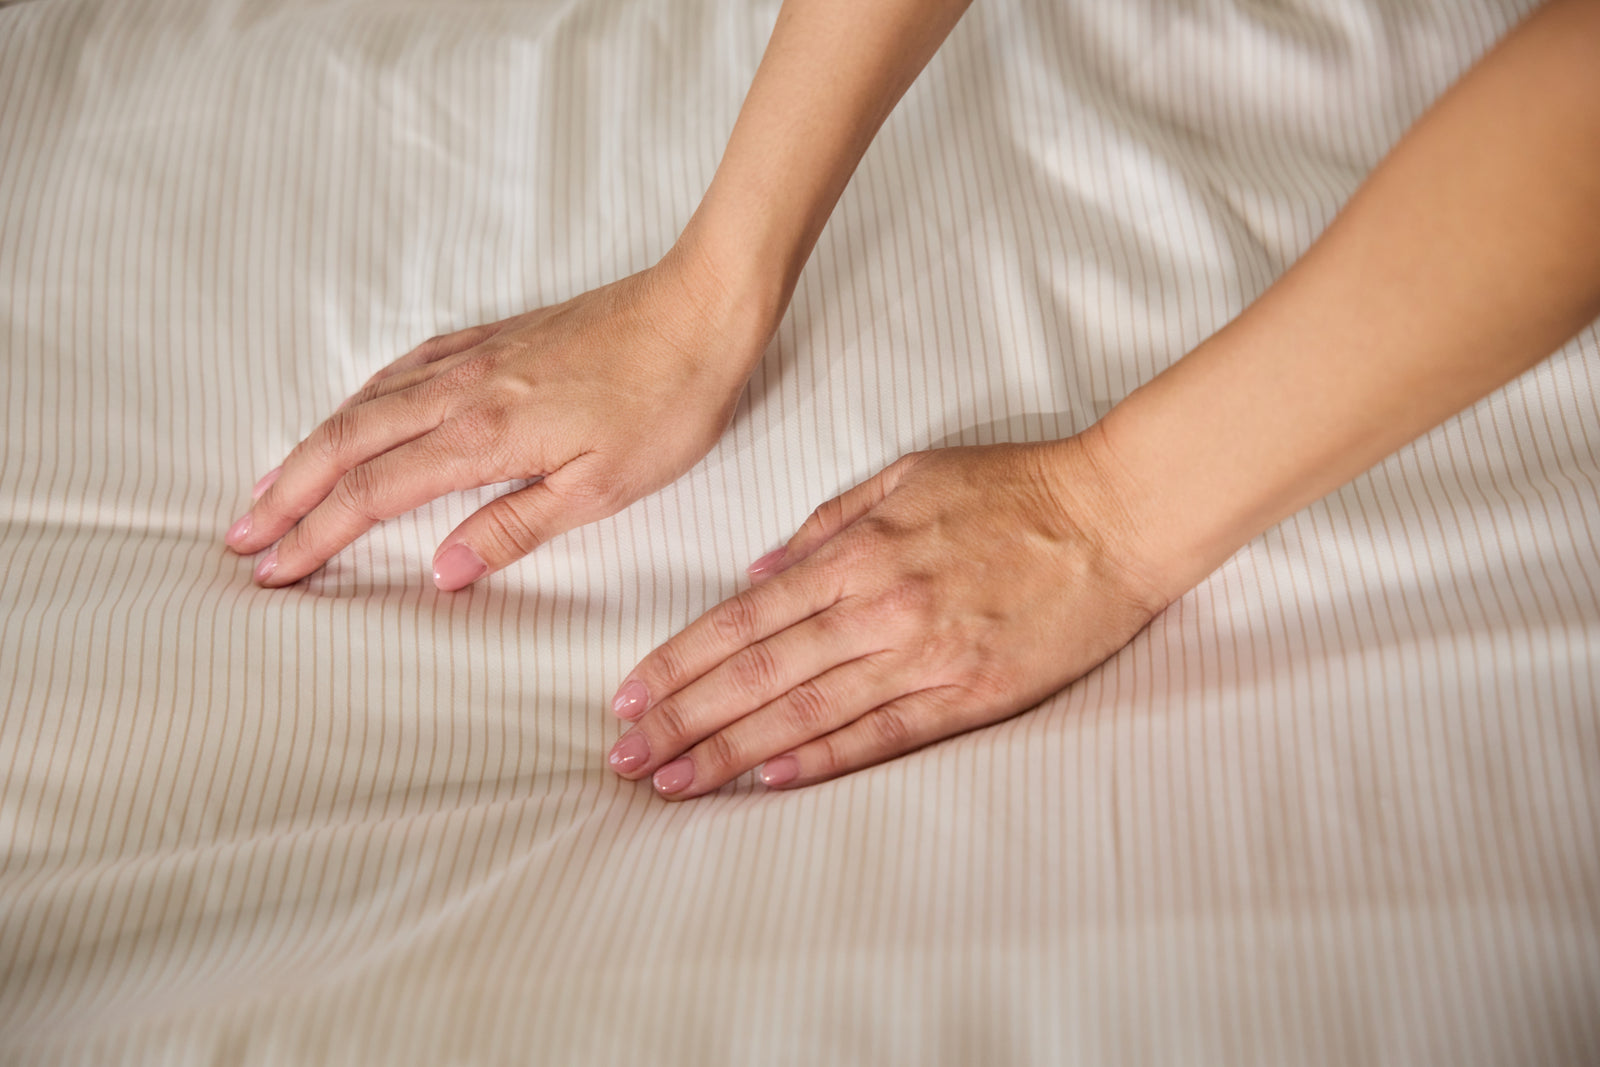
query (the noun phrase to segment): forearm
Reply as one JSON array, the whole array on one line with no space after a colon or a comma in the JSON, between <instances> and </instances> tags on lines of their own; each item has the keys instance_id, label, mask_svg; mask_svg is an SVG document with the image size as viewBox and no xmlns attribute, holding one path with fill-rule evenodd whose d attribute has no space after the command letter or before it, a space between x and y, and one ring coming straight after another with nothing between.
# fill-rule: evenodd
<instances>
[{"instance_id":1,"label":"forearm","mask_svg":"<svg viewBox=\"0 0 1600 1067\"><path fill-rule=\"evenodd\" d=\"M1426 114L1381 164L1309 252L1237 320L1115 407L1094 430L1150 576L1171 597L1185 591L1258 533L1347 481L1405 443L1536 364L1600 313L1600 3L1566 2L1547 6L1507 38Z\"/></svg>"},{"instance_id":2,"label":"forearm","mask_svg":"<svg viewBox=\"0 0 1600 1067\"><path fill-rule=\"evenodd\" d=\"M767 336L776 329L811 250L862 155L891 110L952 29L971 0L786 0L713 181L674 251L696 263L723 300Z\"/></svg>"}]
</instances>

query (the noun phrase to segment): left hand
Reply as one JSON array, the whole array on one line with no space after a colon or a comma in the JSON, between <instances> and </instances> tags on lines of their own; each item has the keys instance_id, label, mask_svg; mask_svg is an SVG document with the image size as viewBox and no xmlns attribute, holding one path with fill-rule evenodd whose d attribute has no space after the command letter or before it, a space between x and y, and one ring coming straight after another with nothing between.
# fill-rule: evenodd
<instances>
[{"instance_id":1,"label":"left hand","mask_svg":"<svg viewBox=\"0 0 1600 1067\"><path fill-rule=\"evenodd\" d=\"M1145 577L1137 532L1128 527L1093 432L1046 444L951 448L909 455L817 510L784 548L751 566L756 585L714 608L642 660L621 686L613 710L634 723L611 751L610 766L626 779L652 775L657 792L673 800L705 794L762 763L762 782L771 787L811 784L897 756L945 737L1001 720L1043 700L1117 651L1172 599Z\"/></svg>"}]
</instances>

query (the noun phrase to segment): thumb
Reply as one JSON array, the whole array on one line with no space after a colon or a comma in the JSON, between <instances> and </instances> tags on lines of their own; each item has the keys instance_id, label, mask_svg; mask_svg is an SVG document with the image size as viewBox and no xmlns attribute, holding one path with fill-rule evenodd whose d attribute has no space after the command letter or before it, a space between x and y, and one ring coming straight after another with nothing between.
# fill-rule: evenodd
<instances>
[{"instance_id":1,"label":"thumb","mask_svg":"<svg viewBox=\"0 0 1600 1067\"><path fill-rule=\"evenodd\" d=\"M450 591L461 589L489 573L504 568L561 533L609 515L618 509L598 494L569 492L571 479L565 468L525 488L499 497L472 514L443 540L434 556L434 581L439 590Z\"/></svg>"},{"instance_id":2,"label":"thumb","mask_svg":"<svg viewBox=\"0 0 1600 1067\"><path fill-rule=\"evenodd\" d=\"M876 475L818 506L806 520L785 546L756 561L748 570L752 580L758 582L794 565L813 553L831 538L857 521L884 500L910 470L927 455L923 452L906 454Z\"/></svg>"}]
</instances>

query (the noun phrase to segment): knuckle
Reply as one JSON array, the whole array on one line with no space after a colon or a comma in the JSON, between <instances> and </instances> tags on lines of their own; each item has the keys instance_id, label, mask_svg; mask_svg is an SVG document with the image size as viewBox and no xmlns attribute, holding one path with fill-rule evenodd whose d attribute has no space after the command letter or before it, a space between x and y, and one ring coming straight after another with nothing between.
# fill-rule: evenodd
<instances>
[{"instance_id":1,"label":"knuckle","mask_svg":"<svg viewBox=\"0 0 1600 1067\"><path fill-rule=\"evenodd\" d=\"M519 556L532 551L541 541L539 533L511 503L502 502L497 506L488 507L484 515L484 526L487 537L504 550Z\"/></svg>"},{"instance_id":2,"label":"knuckle","mask_svg":"<svg viewBox=\"0 0 1600 1067\"><path fill-rule=\"evenodd\" d=\"M651 673L660 680L664 688L673 692L690 680L687 676L687 664L682 654L676 645L669 643L659 647L654 654Z\"/></svg>"},{"instance_id":3,"label":"knuckle","mask_svg":"<svg viewBox=\"0 0 1600 1067\"><path fill-rule=\"evenodd\" d=\"M817 533L839 524L843 515L843 505L841 497L835 497L820 504L811 514L804 525Z\"/></svg>"},{"instance_id":4,"label":"knuckle","mask_svg":"<svg viewBox=\"0 0 1600 1067\"><path fill-rule=\"evenodd\" d=\"M929 453L925 450L919 450L902 455L890 466L898 473L903 473L920 463Z\"/></svg>"},{"instance_id":5,"label":"knuckle","mask_svg":"<svg viewBox=\"0 0 1600 1067\"><path fill-rule=\"evenodd\" d=\"M714 613L712 623L717 635L727 641L746 643L754 637L757 625L758 612L752 596L747 592L739 594L723 603Z\"/></svg>"},{"instance_id":6,"label":"knuckle","mask_svg":"<svg viewBox=\"0 0 1600 1067\"><path fill-rule=\"evenodd\" d=\"M321 461L342 467L356 440L358 427L352 408L334 413L324 421L313 436L312 449L313 455Z\"/></svg>"},{"instance_id":7,"label":"knuckle","mask_svg":"<svg viewBox=\"0 0 1600 1067\"><path fill-rule=\"evenodd\" d=\"M969 669L966 685L967 690L972 693L983 703L988 703L1006 695L1015 685L1013 673L1000 669L998 664L985 662Z\"/></svg>"},{"instance_id":8,"label":"knuckle","mask_svg":"<svg viewBox=\"0 0 1600 1067\"><path fill-rule=\"evenodd\" d=\"M693 740L693 725L689 716L680 702L669 700L658 705L650 711L649 724L656 736L665 742L668 749L675 753L684 745Z\"/></svg>"},{"instance_id":9,"label":"knuckle","mask_svg":"<svg viewBox=\"0 0 1600 1067\"><path fill-rule=\"evenodd\" d=\"M840 748L842 737L840 733L831 733L818 738L811 743L813 757L807 761L809 768L807 772L808 778L823 778L835 776L847 768L847 753Z\"/></svg>"},{"instance_id":10,"label":"knuckle","mask_svg":"<svg viewBox=\"0 0 1600 1067\"><path fill-rule=\"evenodd\" d=\"M944 662L951 665L958 685L985 705L991 700L1015 689L1018 672L1016 663L987 642L978 639L968 641Z\"/></svg>"},{"instance_id":11,"label":"knuckle","mask_svg":"<svg viewBox=\"0 0 1600 1067\"><path fill-rule=\"evenodd\" d=\"M711 735L697 746L694 756L698 779L721 779L733 776L748 768L746 757L728 731L720 731Z\"/></svg>"},{"instance_id":12,"label":"knuckle","mask_svg":"<svg viewBox=\"0 0 1600 1067\"><path fill-rule=\"evenodd\" d=\"M834 703L815 680L807 680L791 690L786 701L786 715L797 729L810 736L829 728L834 722Z\"/></svg>"},{"instance_id":13,"label":"knuckle","mask_svg":"<svg viewBox=\"0 0 1600 1067\"><path fill-rule=\"evenodd\" d=\"M750 699L760 699L773 690L778 676L778 666L770 649L765 644L757 644L746 649L729 662L730 682L740 694Z\"/></svg>"},{"instance_id":14,"label":"knuckle","mask_svg":"<svg viewBox=\"0 0 1600 1067\"><path fill-rule=\"evenodd\" d=\"M376 506L377 488L371 468L365 465L354 468L344 474L335 485L332 495L332 502L341 510L366 520L376 521L381 517Z\"/></svg>"},{"instance_id":15,"label":"knuckle","mask_svg":"<svg viewBox=\"0 0 1600 1067\"><path fill-rule=\"evenodd\" d=\"M915 737L911 722L903 708L891 705L878 708L867 717L866 722L875 747L882 752L899 752L912 747Z\"/></svg>"},{"instance_id":16,"label":"knuckle","mask_svg":"<svg viewBox=\"0 0 1600 1067\"><path fill-rule=\"evenodd\" d=\"M378 384L374 381L362 386L349 396L345 403L346 407L353 408L369 402L377 397Z\"/></svg>"}]
</instances>

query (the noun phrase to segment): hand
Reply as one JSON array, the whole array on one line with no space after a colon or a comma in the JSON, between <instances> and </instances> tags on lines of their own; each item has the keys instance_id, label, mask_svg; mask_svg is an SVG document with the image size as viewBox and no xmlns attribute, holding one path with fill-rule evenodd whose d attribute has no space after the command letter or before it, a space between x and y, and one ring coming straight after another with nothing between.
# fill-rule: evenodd
<instances>
[{"instance_id":1,"label":"hand","mask_svg":"<svg viewBox=\"0 0 1600 1067\"><path fill-rule=\"evenodd\" d=\"M613 705L618 715L636 720L610 753L611 768L628 779L652 775L656 791L675 800L704 794L763 762L762 781L772 787L809 784L898 756L945 737L1003 719L1042 700L1120 649L1171 600L1144 577L1137 537L1127 526L1092 433L1041 445L953 448L908 455L868 481L819 507L784 548L751 565L757 585L714 608L645 658L625 680Z\"/></svg>"},{"instance_id":2,"label":"hand","mask_svg":"<svg viewBox=\"0 0 1600 1067\"><path fill-rule=\"evenodd\" d=\"M435 583L454 590L509 564L557 534L611 514L669 483L703 457L730 421L740 392L772 331L742 323L710 274L683 255L669 255L662 264L556 306L432 339L379 372L291 452L280 469L261 480L253 508L230 528L226 544L243 555L278 544L259 561L254 578L263 585L282 586L308 575L378 521L396 516L450 491L518 479L543 479L480 508L444 539L434 557Z\"/></svg>"}]
</instances>

